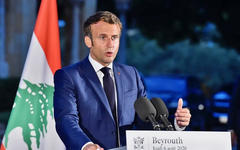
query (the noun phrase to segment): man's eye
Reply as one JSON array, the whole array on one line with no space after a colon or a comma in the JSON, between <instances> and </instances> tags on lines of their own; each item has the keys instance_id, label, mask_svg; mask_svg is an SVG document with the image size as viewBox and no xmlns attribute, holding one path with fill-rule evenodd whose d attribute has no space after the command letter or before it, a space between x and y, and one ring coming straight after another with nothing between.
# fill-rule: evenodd
<instances>
[{"instance_id":1,"label":"man's eye","mask_svg":"<svg viewBox=\"0 0 240 150\"><path fill-rule=\"evenodd\" d=\"M119 37L118 36L114 36L110 39L115 40Z\"/></svg>"},{"instance_id":2,"label":"man's eye","mask_svg":"<svg viewBox=\"0 0 240 150\"><path fill-rule=\"evenodd\" d=\"M100 39L104 40L105 38L105 36L100 36Z\"/></svg>"}]
</instances>

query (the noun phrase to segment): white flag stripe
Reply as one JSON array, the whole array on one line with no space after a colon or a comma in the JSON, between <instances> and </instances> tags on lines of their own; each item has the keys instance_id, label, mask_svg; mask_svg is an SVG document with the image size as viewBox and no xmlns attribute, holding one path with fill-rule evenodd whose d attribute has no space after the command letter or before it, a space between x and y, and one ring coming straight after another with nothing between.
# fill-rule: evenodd
<instances>
[{"instance_id":1,"label":"white flag stripe","mask_svg":"<svg viewBox=\"0 0 240 150\"><path fill-rule=\"evenodd\" d=\"M52 86L54 85L53 80L53 75L49 66L44 52L34 32L33 33L33 34L27 57L25 63L23 72L21 78L24 79L31 81L31 82L36 84L41 83L45 83ZM21 84L20 85L21 87Z\"/></svg>"}]
</instances>

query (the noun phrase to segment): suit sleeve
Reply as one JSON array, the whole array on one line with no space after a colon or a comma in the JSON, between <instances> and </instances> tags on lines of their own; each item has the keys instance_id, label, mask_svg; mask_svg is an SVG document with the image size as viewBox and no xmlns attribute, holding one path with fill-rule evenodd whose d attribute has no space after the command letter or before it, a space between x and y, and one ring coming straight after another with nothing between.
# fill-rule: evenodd
<instances>
[{"instance_id":1,"label":"suit sleeve","mask_svg":"<svg viewBox=\"0 0 240 150\"><path fill-rule=\"evenodd\" d=\"M65 71L61 69L56 72L54 76L55 91L54 92L54 115L56 123L56 128L57 132L61 139L64 143L67 149L73 150L80 150L83 145L88 142L90 142L90 140L80 127L79 124L79 118L77 108L75 90L73 81L72 81L70 76Z\"/></svg>"}]
</instances>

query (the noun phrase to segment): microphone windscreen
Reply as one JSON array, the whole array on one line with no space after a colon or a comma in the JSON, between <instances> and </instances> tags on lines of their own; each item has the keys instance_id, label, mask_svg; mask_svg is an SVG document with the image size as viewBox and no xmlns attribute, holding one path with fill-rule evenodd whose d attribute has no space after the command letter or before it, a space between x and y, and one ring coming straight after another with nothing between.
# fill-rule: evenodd
<instances>
[{"instance_id":1,"label":"microphone windscreen","mask_svg":"<svg viewBox=\"0 0 240 150\"><path fill-rule=\"evenodd\" d=\"M155 108L157 112L157 117L159 117L161 115L165 115L167 118L169 115L169 113L167 108L163 100L159 98L152 98L151 101Z\"/></svg>"},{"instance_id":2,"label":"microphone windscreen","mask_svg":"<svg viewBox=\"0 0 240 150\"><path fill-rule=\"evenodd\" d=\"M156 116L156 110L151 102L147 98L143 97L142 97L140 98L139 98L135 101L134 106L135 110L137 113L139 117L142 121L148 122L149 120L148 121L148 116L151 115L155 118Z\"/></svg>"}]
</instances>

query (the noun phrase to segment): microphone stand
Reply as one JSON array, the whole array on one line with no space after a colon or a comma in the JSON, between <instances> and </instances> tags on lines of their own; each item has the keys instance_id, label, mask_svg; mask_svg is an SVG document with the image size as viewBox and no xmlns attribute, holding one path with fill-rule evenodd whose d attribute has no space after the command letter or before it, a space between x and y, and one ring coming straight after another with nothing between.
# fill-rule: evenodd
<instances>
[{"instance_id":1,"label":"microphone stand","mask_svg":"<svg viewBox=\"0 0 240 150\"><path fill-rule=\"evenodd\" d=\"M166 128L167 131L174 131L174 128L173 127L166 117L167 116L161 115L160 116L160 120L161 120L163 124L161 124L165 127L163 128Z\"/></svg>"},{"instance_id":2,"label":"microphone stand","mask_svg":"<svg viewBox=\"0 0 240 150\"><path fill-rule=\"evenodd\" d=\"M161 129L160 125L159 124L154 118L155 117L148 117L148 119L151 123L153 127L154 130L160 131Z\"/></svg>"}]
</instances>

